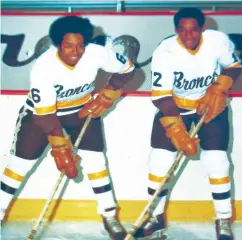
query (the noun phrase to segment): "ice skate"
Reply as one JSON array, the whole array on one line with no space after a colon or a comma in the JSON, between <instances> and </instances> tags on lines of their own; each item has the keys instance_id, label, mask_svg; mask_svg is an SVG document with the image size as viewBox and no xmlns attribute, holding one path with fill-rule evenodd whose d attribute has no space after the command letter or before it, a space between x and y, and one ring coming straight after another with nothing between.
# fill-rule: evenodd
<instances>
[{"instance_id":1,"label":"ice skate","mask_svg":"<svg viewBox=\"0 0 242 240\"><path fill-rule=\"evenodd\" d=\"M232 240L234 239L233 236L231 228L230 220L228 219L217 219L215 223L216 224L216 228L217 240Z\"/></svg>"},{"instance_id":2,"label":"ice skate","mask_svg":"<svg viewBox=\"0 0 242 240\"><path fill-rule=\"evenodd\" d=\"M163 213L155 217L151 217L147 223L145 223L144 227L138 229L136 233L134 234L134 238L138 240L168 240L168 236L165 221Z\"/></svg>"},{"instance_id":3,"label":"ice skate","mask_svg":"<svg viewBox=\"0 0 242 240\"><path fill-rule=\"evenodd\" d=\"M124 239L126 235L127 234L125 230L119 221L115 216L111 217L103 217L103 221L105 230L109 233L110 238L113 240L124 240Z\"/></svg>"}]
</instances>

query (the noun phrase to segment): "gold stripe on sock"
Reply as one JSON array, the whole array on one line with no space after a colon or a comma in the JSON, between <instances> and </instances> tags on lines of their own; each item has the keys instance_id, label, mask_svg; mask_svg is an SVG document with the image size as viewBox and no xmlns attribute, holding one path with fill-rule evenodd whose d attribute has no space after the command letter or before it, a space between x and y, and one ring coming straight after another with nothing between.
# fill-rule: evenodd
<instances>
[{"instance_id":1,"label":"gold stripe on sock","mask_svg":"<svg viewBox=\"0 0 242 240\"><path fill-rule=\"evenodd\" d=\"M95 173L89 174L88 175L89 180L95 180L106 177L109 175L107 170L103 170L103 171Z\"/></svg>"},{"instance_id":2,"label":"gold stripe on sock","mask_svg":"<svg viewBox=\"0 0 242 240\"><path fill-rule=\"evenodd\" d=\"M159 177L152 174L149 174L149 180L153 182L157 182L158 183L163 182L165 177ZM169 177L166 181L167 183L170 182L170 178Z\"/></svg>"},{"instance_id":3,"label":"gold stripe on sock","mask_svg":"<svg viewBox=\"0 0 242 240\"><path fill-rule=\"evenodd\" d=\"M14 172L8 168L7 167L4 171L4 175L17 181L22 182L24 180L24 176L22 176Z\"/></svg>"},{"instance_id":4,"label":"gold stripe on sock","mask_svg":"<svg viewBox=\"0 0 242 240\"><path fill-rule=\"evenodd\" d=\"M209 178L210 185L211 184L216 185L221 184L225 184L230 182L230 177L229 176L222 178L217 178L219 179L215 178Z\"/></svg>"}]
</instances>

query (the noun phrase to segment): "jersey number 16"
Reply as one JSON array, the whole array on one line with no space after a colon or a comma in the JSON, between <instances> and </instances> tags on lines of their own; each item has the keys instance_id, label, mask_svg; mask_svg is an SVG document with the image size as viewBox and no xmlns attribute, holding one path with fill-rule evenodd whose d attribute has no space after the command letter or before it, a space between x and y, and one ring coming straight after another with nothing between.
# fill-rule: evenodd
<instances>
[{"instance_id":1,"label":"jersey number 16","mask_svg":"<svg viewBox=\"0 0 242 240\"><path fill-rule=\"evenodd\" d=\"M116 53L116 56L117 60L124 64L126 63L126 60L123 55L122 55L118 53Z\"/></svg>"}]
</instances>

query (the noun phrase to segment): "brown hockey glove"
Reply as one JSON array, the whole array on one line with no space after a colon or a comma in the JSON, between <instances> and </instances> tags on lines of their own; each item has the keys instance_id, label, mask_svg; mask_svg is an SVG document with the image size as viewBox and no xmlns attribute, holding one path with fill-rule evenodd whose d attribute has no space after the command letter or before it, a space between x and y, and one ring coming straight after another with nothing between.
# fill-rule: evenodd
<instances>
[{"instance_id":1,"label":"brown hockey glove","mask_svg":"<svg viewBox=\"0 0 242 240\"><path fill-rule=\"evenodd\" d=\"M51 154L55 160L57 167L59 171L63 171L64 170L67 177L69 178L73 178L77 177L78 173L77 164L78 160L80 160L80 158L77 154L74 158L72 152L71 142L69 137L67 138L56 136L48 136L48 140L52 148L51 153Z\"/></svg>"},{"instance_id":2,"label":"brown hockey glove","mask_svg":"<svg viewBox=\"0 0 242 240\"><path fill-rule=\"evenodd\" d=\"M222 112L223 112L227 105L228 91L231 86L232 86L233 82L232 78L228 76L224 75L220 75L214 83L208 88L204 97L200 99L197 109L196 109L198 114L201 115L204 113L206 108L208 108L208 112L206 115L204 123L208 123L215 118Z\"/></svg>"},{"instance_id":3,"label":"brown hockey glove","mask_svg":"<svg viewBox=\"0 0 242 240\"><path fill-rule=\"evenodd\" d=\"M169 138L177 150L179 150L183 151L186 156L194 156L197 152L199 139L191 139L180 116L177 116L173 117L164 117L160 118L160 121L166 132L166 136Z\"/></svg>"},{"instance_id":4,"label":"brown hockey glove","mask_svg":"<svg viewBox=\"0 0 242 240\"><path fill-rule=\"evenodd\" d=\"M107 86L102 89L96 98L85 104L83 108L80 110L79 115L80 118L83 118L91 114L93 118L96 118L102 116L113 104L121 95L123 91L122 89L114 90L113 91L112 87Z\"/></svg>"}]
</instances>

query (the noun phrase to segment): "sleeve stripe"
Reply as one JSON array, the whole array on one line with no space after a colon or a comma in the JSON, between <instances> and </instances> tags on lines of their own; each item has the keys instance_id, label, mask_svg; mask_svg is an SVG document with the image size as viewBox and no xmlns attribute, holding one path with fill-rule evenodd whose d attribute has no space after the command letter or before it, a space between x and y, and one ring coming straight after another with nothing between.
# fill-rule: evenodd
<instances>
[{"instance_id":1,"label":"sleeve stripe","mask_svg":"<svg viewBox=\"0 0 242 240\"><path fill-rule=\"evenodd\" d=\"M129 67L122 72L120 73L124 73L131 72L129 71L134 69L134 64L130 61L132 60L128 59L129 63Z\"/></svg>"}]
</instances>

